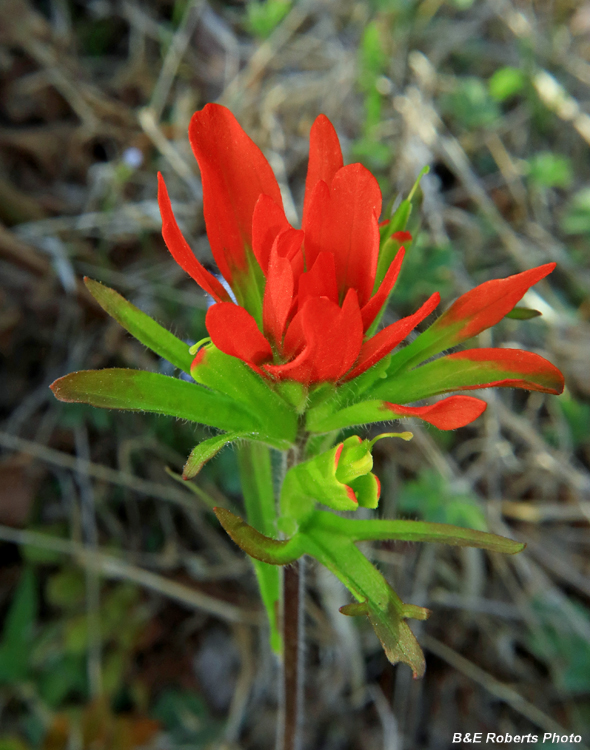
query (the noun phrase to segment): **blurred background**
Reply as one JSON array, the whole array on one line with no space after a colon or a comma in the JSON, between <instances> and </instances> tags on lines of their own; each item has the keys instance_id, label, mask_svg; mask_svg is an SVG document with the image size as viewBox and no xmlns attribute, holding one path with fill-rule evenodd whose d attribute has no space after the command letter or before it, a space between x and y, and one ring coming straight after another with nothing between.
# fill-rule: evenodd
<instances>
[{"instance_id":1,"label":"blurred background","mask_svg":"<svg viewBox=\"0 0 590 750\"><path fill-rule=\"evenodd\" d=\"M163 171L181 225L200 260L212 267L203 221L199 173L186 136L191 113L213 100L228 105L268 157L281 184L290 221L301 213L310 124L323 111L337 127L347 162L361 161L378 176L386 201L407 193L424 164L422 210L410 219L416 235L387 315L390 321L412 312L436 289L446 305L476 284L555 260L559 268L525 297L525 305L543 314L530 320L505 320L474 345L520 347L540 353L563 369L568 387L561 398L509 390L481 392L491 406L475 424L450 434L409 422L414 441L377 443L376 466L384 487L381 514L446 522L508 534L529 544L517 558L433 546L385 543L366 550L405 600L434 610L428 622L413 624L427 656L426 677L413 682L409 668L390 666L368 624L337 613L350 597L326 571L311 567L307 603L307 747L334 750L451 748L453 732L534 733L578 734L590 745L590 188L590 2L493 0L86 0L0 0L0 724L0 750L262 749L274 747L277 673L250 564L221 531L210 510L213 504L242 509L235 454L226 448L191 485L177 481L181 466L206 429L168 418L57 403L47 385L72 370L117 366L173 372L103 314L81 284L83 275L103 281L192 344L204 336L205 296L169 257L160 235L155 172Z\"/></svg>"}]
</instances>

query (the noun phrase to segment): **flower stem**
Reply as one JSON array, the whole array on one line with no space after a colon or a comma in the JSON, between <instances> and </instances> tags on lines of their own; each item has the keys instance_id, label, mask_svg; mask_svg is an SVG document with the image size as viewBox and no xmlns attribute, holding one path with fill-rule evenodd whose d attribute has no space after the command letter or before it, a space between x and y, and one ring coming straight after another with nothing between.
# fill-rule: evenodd
<instances>
[{"instance_id":1,"label":"flower stem","mask_svg":"<svg viewBox=\"0 0 590 750\"><path fill-rule=\"evenodd\" d=\"M301 750L301 731L303 700L304 670L304 610L305 588L305 558L300 560L286 567L283 572L283 637L284 649L283 656L282 695L283 699L282 712L282 724L280 728L279 745L280 750Z\"/></svg>"},{"instance_id":2,"label":"flower stem","mask_svg":"<svg viewBox=\"0 0 590 750\"><path fill-rule=\"evenodd\" d=\"M301 733L303 709L304 681L304 622L305 600L305 558L303 557L296 562L286 566L283 570L282 624L283 646L283 654L280 715L277 738L277 750L301 750ZM285 472L300 462L306 437L301 431L296 444L286 455Z\"/></svg>"}]
</instances>

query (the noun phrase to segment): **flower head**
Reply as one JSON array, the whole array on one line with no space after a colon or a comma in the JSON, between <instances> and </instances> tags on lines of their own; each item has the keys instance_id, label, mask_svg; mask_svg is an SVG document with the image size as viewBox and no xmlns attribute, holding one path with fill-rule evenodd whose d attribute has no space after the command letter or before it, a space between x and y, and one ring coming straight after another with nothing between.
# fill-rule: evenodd
<instances>
[{"instance_id":1,"label":"flower head","mask_svg":"<svg viewBox=\"0 0 590 750\"><path fill-rule=\"evenodd\" d=\"M202 174L205 223L214 259L236 297L234 303L220 281L197 261L178 228L162 176L159 193L165 241L174 258L215 300L205 319L214 347L241 360L269 382L295 381L306 387L328 382L340 386L359 377L391 353L439 304L440 294L434 293L415 313L371 334L398 277L405 252L400 243L412 237L406 232L386 233L383 243L380 230L381 194L376 178L361 164L344 165L338 137L330 121L320 114L310 132L310 150L301 230L292 227L285 216L279 187L268 161L225 106L210 104L193 116L188 134ZM516 350L475 350L441 358L454 373L473 372L448 389L423 378L431 364L417 369L425 360L481 332L508 314L531 286L552 271L555 264L547 264L502 280L490 281L460 298L426 331L409 346L396 353L383 381L374 387L375 395L396 393L396 402L380 401L381 419L385 408L398 415L412 413L447 429L473 421L486 406L472 397L453 397L447 407L400 407L402 403L449 390L508 385L557 393L564 387L560 372L540 356ZM408 400L395 384L400 378L408 378L421 395ZM391 254L391 241L398 241L398 254ZM198 368L203 355L199 352L192 366Z\"/></svg>"}]
</instances>

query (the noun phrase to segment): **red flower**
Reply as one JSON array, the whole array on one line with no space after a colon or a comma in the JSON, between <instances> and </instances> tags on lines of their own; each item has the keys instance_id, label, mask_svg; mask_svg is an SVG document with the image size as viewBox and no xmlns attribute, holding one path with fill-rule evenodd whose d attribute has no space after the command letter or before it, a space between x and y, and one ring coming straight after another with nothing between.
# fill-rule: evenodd
<instances>
[{"instance_id":1,"label":"red flower","mask_svg":"<svg viewBox=\"0 0 590 750\"><path fill-rule=\"evenodd\" d=\"M398 277L405 250L401 247L379 285L375 284L380 248L379 216L381 211L381 193L376 179L361 164L344 165L336 132L327 118L320 114L311 130L302 230L293 229L285 217L279 186L265 157L225 107L211 103L193 116L188 136L201 170L205 221L212 252L220 271L233 290L237 303L233 302L220 282L197 261L176 224L163 180L159 177L159 200L163 221L163 237L175 260L217 301L207 312L206 327L216 348L240 359L266 378L278 380L290 379L308 386L322 382L341 383L356 378L392 351L435 309L441 297L435 292L418 311L371 336L365 335L382 309ZM391 367L403 373L434 355L488 328L507 314L530 287L554 269L552 263L509 278L484 284L462 297L410 346L397 353ZM551 393L562 389L561 376L549 362L531 354ZM492 382L535 388L533 381L511 376L508 349L494 359L503 363L504 380ZM465 420L485 407L474 406L472 397L456 397L450 405L457 412L457 398L465 399ZM445 407L438 407L432 414L439 421ZM406 231L395 235L400 242L410 238ZM425 407L416 407L415 414L426 415Z\"/></svg>"},{"instance_id":2,"label":"red flower","mask_svg":"<svg viewBox=\"0 0 590 750\"><path fill-rule=\"evenodd\" d=\"M400 250L379 287L374 290L379 248L379 216L381 209L381 193L376 179L361 164L344 165L335 129L325 116L318 117L312 128L302 231L291 227L285 216L278 184L264 156L226 108L211 103L193 117L188 135L202 173L205 221L214 259L240 304L233 303L219 281L196 260L176 224L164 182L160 175L159 201L162 213L164 239L175 260L218 302L208 310L206 324L214 344L225 353L238 357L267 377L296 380L307 385L356 377L394 349L438 304L439 294L434 294L417 313L390 326L364 342L364 334L379 313L397 279L405 250ZM254 260L263 273L262 285L255 269Z\"/></svg>"}]
</instances>

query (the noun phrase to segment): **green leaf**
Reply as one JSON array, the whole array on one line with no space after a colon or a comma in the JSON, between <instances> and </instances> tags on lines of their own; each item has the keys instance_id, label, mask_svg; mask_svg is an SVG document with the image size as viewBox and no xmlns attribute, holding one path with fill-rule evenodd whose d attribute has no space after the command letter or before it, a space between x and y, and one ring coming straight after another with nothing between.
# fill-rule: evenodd
<instances>
[{"instance_id":1,"label":"green leaf","mask_svg":"<svg viewBox=\"0 0 590 750\"><path fill-rule=\"evenodd\" d=\"M516 307L504 317L511 319L520 320L528 320L543 315L540 311L533 309L521 307Z\"/></svg>"},{"instance_id":2,"label":"green leaf","mask_svg":"<svg viewBox=\"0 0 590 750\"><path fill-rule=\"evenodd\" d=\"M240 404L255 416L265 436L275 443L273 447L283 450L289 448L295 439L297 428L297 415L291 405L272 389L270 382L261 377L242 361L237 358L225 354L212 345L202 347L195 359L191 372L192 377L198 382L232 399Z\"/></svg>"},{"instance_id":3,"label":"green leaf","mask_svg":"<svg viewBox=\"0 0 590 750\"><path fill-rule=\"evenodd\" d=\"M321 528L310 521L300 535L304 537L303 544L306 552L314 557L334 574L346 586L356 599L364 605L365 611L383 647L388 660L394 664L400 662L406 663L411 667L415 678L423 675L425 667L424 656L413 634L404 620L408 617L423 619L429 616L429 611L419 607L404 604L384 578L355 545L353 541L328 528ZM352 613L356 614L359 608L353 608ZM349 607L348 614L352 614Z\"/></svg>"},{"instance_id":4,"label":"green leaf","mask_svg":"<svg viewBox=\"0 0 590 750\"><path fill-rule=\"evenodd\" d=\"M246 553L257 560L273 565L284 565L296 561L305 551L301 545L301 536L297 535L291 539L281 541L270 538L262 534L225 508L216 507L214 511L221 525L233 541Z\"/></svg>"},{"instance_id":5,"label":"green leaf","mask_svg":"<svg viewBox=\"0 0 590 750\"><path fill-rule=\"evenodd\" d=\"M29 653L37 611L37 585L35 575L31 567L26 567L21 576L5 620L0 648L0 683L14 683L25 679L29 669Z\"/></svg>"},{"instance_id":6,"label":"green leaf","mask_svg":"<svg viewBox=\"0 0 590 750\"><path fill-rule=\"evenodd\" d=\"M505 554L516 554L525 548L525 544L486 532L444 524L419 521L373 519L368 520L345 518L326 512L316 511L306 524L306 528L311 526L344 536L355 542L374 540L391 540L439 543L452 546L480 548Z\"/></svg>"},{"instance_id":7,"label":"green leaf","mask_svg":"<svg viewBox=\"0 0 590 750\"><path fill-rule=\"evenodd\" d=\"M511 554L522 551L523 544L492 534L440 524L408 521L364 520L344 518L329 512L316 511L308 514L302 521L297 532L288 540L280 541L264 536L226 509L216 508L215 512L222 526L234 541L249 555L272 565L285 565L305 554L311 555L339 578L360 604L344 606L343 613L349 615L366 614L382 644L388 659L393 663L404 662L412 668L415 678L423 675L425 664L423 654L414 636L404 620L408 618L427 619L429 610L402 602L383 577L356 546L358 541L396 539L408 541L429 541L458 546L470 546Z\"/></svg>"},{"instance_id":8,"label":"green leaf","mask_svg":"<svg viewBox=\"0 0 590 750\"><path fill-rule=\"evenodd\" d=\"M247 442L238 446L237 453L242 488L248 521L259 531L267 536L273 534L276 528L276 507L271 460L269 449L263 445ZM266 610L270 627L270 644L275 653L282 653L282 640L278 622L278 611L280 596L280 574L277 567L253 558L254 568L261 594L262 600Z\"/></svg>"},{"instance_id":9,"label":"green leaf","mask_svg":"<svg viewBox=\"0 0 590 750\"><path fill-rule=\"evenodd\" d=\"M55 381L51 387L56 397L61 401L86 403L99 407L152 412L176 417L230 431L260 432L260 426L255 418L239 405L223 395L209 391L201 386L160 374L136 370L114 368L110 369L83 371L67 375Z\"/></svg>"},{"instance_id":10,"label":"green leaf","mask_svg":"<svg viewBox=\"0 0 590 750\"><path fill-rule=\"evenodd\" d=\"M307 415L306 427L311 433L324 433L356 425L387 421L392 421L395 417L382 400L373 399L369 401L363 401L328 415L320 410L310 410Z\"/></svg>"},{"instance_id":11,"label":"green leaf","mask_svg":"<svg viewBox=\"0 0 590 750\"><path fill-rule=\"evenodd\" d=\"M126 330L148 348L189 375L193 357L189 354L189 346L160 325L149 316L131 303L114 290L85 276L84 282L89 291L104 310L116 320Z\"/></svg>"},{"instance_id":12,"label":"green leaf","mask_svg":"<svg viewBox=\"0 0 590 750\"><path fill-rule=\"evenodd\" d=\"M241 432L230 432L221 435L215 436L200 443L192 450L183 469L182 479L187 480L194 478L201 470L206 462L213 458L221 450L227 445L248 434Z\"/></svg>"}]
</instances>

